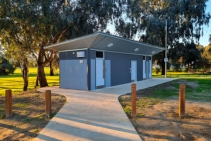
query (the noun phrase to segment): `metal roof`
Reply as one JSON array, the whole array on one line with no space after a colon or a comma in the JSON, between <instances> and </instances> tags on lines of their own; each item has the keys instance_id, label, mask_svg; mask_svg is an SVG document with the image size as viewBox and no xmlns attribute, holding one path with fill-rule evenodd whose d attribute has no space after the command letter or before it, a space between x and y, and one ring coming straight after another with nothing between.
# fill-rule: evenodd
<instances>
[{"instance_id":1,"label":"metal roof","mask_svg":"<svg viewBox=\"0 0 211 141\"><path fill-rule=\"evenodd\" d=\"M116 36L109 34L98 32L96 33L95 33L84 36L66 41L48 46L44 47L45 49L61 51L76 50L87 49L107 51L114 52L122 53L147 55L150 56L158 53L166 49L156 46L139 42L132 40Z\"/></svg>"}]
</instances>

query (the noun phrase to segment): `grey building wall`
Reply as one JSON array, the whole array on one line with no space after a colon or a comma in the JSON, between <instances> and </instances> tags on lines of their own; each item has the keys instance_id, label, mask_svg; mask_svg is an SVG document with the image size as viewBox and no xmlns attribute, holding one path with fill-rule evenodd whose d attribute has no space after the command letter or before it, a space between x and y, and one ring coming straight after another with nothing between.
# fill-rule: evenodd
<instances>
[{"instance_id":1,"label":"grey building wall","mask_svg":"<svg viewBox=\"0 0 211 141\"><path fill-rule=\"evenodd\" d=\"M60 61L60 87L63 88L75 89L82 90L88 90L88 63L87 65L88 52L87 50L83 50L85 53L85 57L80 57L78 58L76 54L77 54L78 51L73 51L61 52L59 53ZM81 51L80 49L79 51Z\"/></svg>"},{"instance_id":2,"label":"grey building wall","mask_svg":"<svg viewBox=\"0 0 211 141\"><path fill-rule=\"evenodd\" d=\"M84 51L85 53L85 57L81 58L77 58L76 53L77 55L77 51L74 51L60 52L60 87L63 88L75 89L86 90L92 90L96 89L96 63L95 65L96 57L96 52L93 50L78 50L80 51ZM143 56L139 55L125 54L109 52L104 52L105 68L110 70L105 70L105 85L106 87L129 83L131 82L131 75L130 71L131 65L131 60L136 60L137 62L137 81L139 81L143 80ZM145 60L149 60L148 56ZM83 63L80 62L80 60L83 60Z\"/></svg>"},{"instance_id":3,"label":"grey building wall","mask_svg":"<svg viewBox=\"0 0 211 141\"><path fill-rule=\"evenodd\" d=\"M130 83L131 81L131 75L130 71L131 65L131 60L137 60L137 81L143 80L143 56L139 55L135 55L125 54L109 52L105 52L105 60L110 60L111 76L111 86L119 85L121 84Z\"/></svg>"}]
</instances>

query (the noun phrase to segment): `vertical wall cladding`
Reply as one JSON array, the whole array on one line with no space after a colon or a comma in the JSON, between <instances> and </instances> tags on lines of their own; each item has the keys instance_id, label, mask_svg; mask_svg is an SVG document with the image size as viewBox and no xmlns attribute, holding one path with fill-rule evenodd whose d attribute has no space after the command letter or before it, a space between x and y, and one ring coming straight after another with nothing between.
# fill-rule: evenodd
<instances>
[{"instance_id":1,"label":"vertical wall cladding","mask_svg":"<svg viewBox=\"0 0 211 141\"><path fill-rule=\"evenodd\" d=\"M85 54L85 56L83 57L77 57L77 52L81 52L81 50L79 51L75 51L61 52L59 53L60 59L60 87L63 88L75 89L82 90L88 90L87 78L88 68L87 62L88 54L87 50L83 50Z\"/></svg>"},{"instance_id":2,"label":"vertical wall cladding","mask_svg":"<svg viewBox=\"0 0 211 141\"><path fill-rule=\"evenodd\" d=\"M143 80L143 56L139 55L135 55L125 54L109 52L105 52L105 60L110 60L111 70L111 86L119 85L121 84L130 83L131 81L131 75L130 71L131 65L131 60L137 60L137 81Z\"/></svg>"}]
</instances>

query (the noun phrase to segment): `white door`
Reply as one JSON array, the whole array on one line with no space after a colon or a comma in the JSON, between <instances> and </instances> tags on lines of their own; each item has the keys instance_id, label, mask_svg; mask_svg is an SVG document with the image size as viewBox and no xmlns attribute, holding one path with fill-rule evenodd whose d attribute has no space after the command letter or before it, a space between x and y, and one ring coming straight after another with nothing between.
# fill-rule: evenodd
<instances>
[{"instance_id":1,"label":"white door","mask_svg":"<svg viewBox=\"0 0 211 141\"><path fill-rule=\"evenodd\" d=\"M104 86L104 70L103 72L104 66L104 62L103 64L104 60L103 58L96 58L96 86Z\"/></svg>"},{"instance_id":2,"label":"white door","mask_svg":"<svg viewBox=\"0 0 211 141\"><path fill-rule=\"evenodd\" d=\"M136 60L132 60L131 63L131 80L132 82L137 81L137 61Z\"/></svg>"},{"instance_id":3,"label":"white door","mask_svg":"<svg viewBox=\"0 0 211 141\"><path fill-rule=\"evenodd\" d=\"M146 63L145 65L145 60L143 60L143 79L146 79L146 68L145 70Z\"/></svg>"}]
</instances>

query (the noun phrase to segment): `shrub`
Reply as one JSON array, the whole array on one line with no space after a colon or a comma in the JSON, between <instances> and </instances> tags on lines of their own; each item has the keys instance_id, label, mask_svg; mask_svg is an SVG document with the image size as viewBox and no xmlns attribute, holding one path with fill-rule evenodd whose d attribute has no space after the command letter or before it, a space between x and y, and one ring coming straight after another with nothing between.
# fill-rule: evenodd
<instances>
[{"instance_id":1,"label":"shrub","mask_svg":"<svg viewBox=\"0 0 211 141\"><path fill-rule=\"evenodd\" d=\"M6 58L2 57L0 57L0 75L4 75L13 74L15 70L15 66L14 68L13 64L10 63Z\"/></svg>"},{"instance_id":2,"label":"shrub","mask_svg":"<svg viewBox=\"0 0 211 141\"><path fill-rule=\"evenodd\" d=\"M156 64L155 69L156 74L158 74L161 70L160 66L158 64L157 66Z\"/></svg>"}]
</instances>

